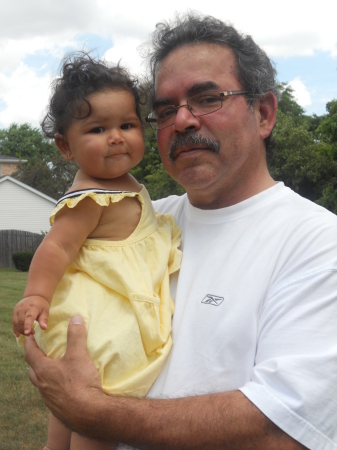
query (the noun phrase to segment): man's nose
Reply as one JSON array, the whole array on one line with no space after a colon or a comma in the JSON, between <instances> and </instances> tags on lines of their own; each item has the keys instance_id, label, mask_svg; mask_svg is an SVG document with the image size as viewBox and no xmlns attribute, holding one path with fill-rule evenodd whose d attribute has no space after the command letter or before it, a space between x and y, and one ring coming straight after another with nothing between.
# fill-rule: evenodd
<instances>
[{"instance_id":1,"label":"man's nose","mask_svg":"<svg viewBox=\"0 0 337 450\"><path fill-rule=\"evenodd\" d=\"M176 113L175 120L173 126L175 132L182 133L191 130L198 130L200 127L200 122L199 118L194 116L188 105L181 105Z\"/></svg>"}]
</instances>

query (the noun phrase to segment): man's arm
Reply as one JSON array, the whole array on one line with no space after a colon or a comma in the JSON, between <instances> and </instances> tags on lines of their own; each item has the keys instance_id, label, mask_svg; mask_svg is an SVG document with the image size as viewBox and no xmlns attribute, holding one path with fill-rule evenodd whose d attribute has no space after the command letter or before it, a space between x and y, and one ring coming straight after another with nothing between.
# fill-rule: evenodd
<instances>
[{"instance_id":1,"label":"man's arm","mask_svg":"<svg viewBox=\"0 0 337 450\"><path fill-rule=\"evenodd\" d=\"M274 424L239 391L231 391L223 393L176 399L139 399L107 396L103 392L98 374L86 351L86 330L80 317L72 318L68 331L68 348L63 358L59 360L52 360L44 356L35 343L33 337L26 338L26 360L31 367L30 375L53 414L73 430L89 437L114 442L121 442L145 449L241 449L296 450L305 448L282 431Z\"/></svg>"}]
</instances>

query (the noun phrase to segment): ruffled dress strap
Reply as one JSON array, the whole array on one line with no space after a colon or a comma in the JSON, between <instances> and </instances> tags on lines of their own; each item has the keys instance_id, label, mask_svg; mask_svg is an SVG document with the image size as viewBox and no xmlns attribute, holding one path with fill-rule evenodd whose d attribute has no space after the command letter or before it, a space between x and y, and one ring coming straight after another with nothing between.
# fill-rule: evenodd
<instances>
[{"instance_id":1,"label":"ruffled dress strap","mask_svg":"<svg viewBox=\"0 0 337 450\"><path fill-rule=\"evenodd\" d=\"M57 203L50 217L50 226L54 223L56 214L63 208L66 206L69 208L74 208L81 201L85 198L88 197L92 198L95 202L101 206L109 206L110 203L116 203L122 200L126 197L137 197L143 203L141 198L137 192L114 190L106 190L95 188L89 188L70 192L61 197Z\"/></svg>"}]
</instances>

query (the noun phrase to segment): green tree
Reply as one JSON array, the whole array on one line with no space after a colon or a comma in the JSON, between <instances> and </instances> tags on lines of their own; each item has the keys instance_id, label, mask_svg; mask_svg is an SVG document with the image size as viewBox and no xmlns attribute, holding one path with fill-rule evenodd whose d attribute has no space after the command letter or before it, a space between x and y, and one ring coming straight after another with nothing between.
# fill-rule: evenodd
<instances>
[{"instance_id":1,"label":"green tree","mask_svg":"<svg viewBox=\"0 0 337 450\"><path fill-rule=\"evenodd\" d=\"M49 141L45 139L39 130L26 123L19 126L19 125L14 123L10 125L8 129L0 130L0 154L30 160L43 157L49 157L57 152L54 145Z\"/></svg>"},{"instance_id":2,"label":"green tree","mask_svg":"<svg viewBox=\"0 0 337 450\"><path fill-rule=\"evenodd\" d=\"M276 125L274 132L277 144L275 153L273 158L270 162L270 172L274 178L283 182L301 195L324 206L337 214L337 198L334 197L337 169L337 162L336 153L330 139L317 139L317 134L312 131L306 116L299 114L299 109L295 107L278 111ZM323 127L324 121L322 117L317 128L318 131ZM330 131L324 128L326 135L331 136ZM294 106L295 99L291 99L290 105ZM292 92L288 91L287 96L292 96Z\"/></svg>"},{"instance_id":3,"label":"green tree","mask_svg":"<svg viewBox=\"0 0 337 450\"><path fill-rule=\"evenodd\" d=\"M296 101L294 97L294 92L293 88L285 83L281 83L278 85L280 92L280 99L278 103L278 110L285 114L291 114L295 123L302 124L307 127L308 131L315 131L319 125L323 117L315 115L309 116L304 114L304 110Z\"/></svg>"},{"instance_id":4,"label":"green tree","mask_svg":"<svg viewBox=\"0 0 337 450\"><path fill-rule=\"evenodd\" d=\"M301 119L304 114L304 110L296 101L293 94L294 92L293 88L285 83L278 84L280 92L280 98L278 104L278 110L285 114L290 113L295 118Z\"/></svg>"},{"instance_id":5,"label":"green tree","mask_svg":"<svg viewBox=\"0 0 337 450\"><path fill-rule=\"evenodd\" d=\"M274 132L277 144L276 152L270 163L270 172L275 179L284 181L286 185L303 196L314 201L337 214L337 193L336 189L337 171L337 147L334 142L337 137L337 102L333 100L327 104L328 114L320 117L304 115L304 111L297 103L293 96L293 90L284 83L280 85L281 95L276 125Z\"/></svg>"},{"instance_id":6,"label":"green tree","mask_svg":"<svg viewBox=\"0 0 337 450\"><path fill-rule=\"evenodd\" d=\"M38 158L29 160L27 163L20 163L16 172L12 176L20 181L53 198L58 199L66 193L71 186L78 167L75 162L69 162L64 159L58 151L49 158Z\"/></svg>"},{"instance_id":7,"label":"green tree","mask_svg":"<svg viewBox=\"0 0 337 450\"><path fill-rule=\"evenodd\" d=\"M64 160L54 143L49 140L45 139L39 130L26 123L22 125L13 124L7 129L0 130L0 154L11 156L27 160L27 163L19 163L16 171L12 176L26 184L53 198L57 199L63 195L70 187L74 176L78 169L76 163L70 163Z\"/></svg>"},{"instance_id":8,"label":"green tree","mask_svg":"<svg viewBox=\"0 0 337 450\"><path fill-rule=\"evenodd\" d=\"M322 206L331 211L337 214L337 181L335 177L335 182L323 190L323 192L321 198L317 200L317 203Z\"/></svg>"},{"instance_id":9,"label":"green tree","mask_svg":"<svg viewBox=\"0 0 337 450\"><path fill-rule=\"evenodd\" d=\"M327 103L326 107L328 114L322 117L323 119L317 129L317 137L322 140L333 144L337 144L337 101L335 99Z\"/></svg>"},{"instance_id":10,"label":"green tree","mask_svg":"<svg viewBox=\"0 0 337 450\"><path fill-rule=\"evenodd\" d=\"M337 161L337 100L335 99L327 103L326 107L328 114L323 117L316 131L316 135L317 139L331 145L330 146L330 152L332 157L335 162ZM321 198L316 202L337 214L337 170L335 176L328 180L327 186L323 190Z\"/></svg>"}]
</instances>

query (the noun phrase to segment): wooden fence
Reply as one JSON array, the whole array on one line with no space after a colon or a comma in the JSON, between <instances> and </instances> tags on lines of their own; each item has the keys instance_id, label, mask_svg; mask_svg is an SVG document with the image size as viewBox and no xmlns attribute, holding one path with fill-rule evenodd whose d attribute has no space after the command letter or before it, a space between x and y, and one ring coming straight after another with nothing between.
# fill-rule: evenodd
<instances>
[{"instance_id":1,"label":"wooden fence","mask_svg":"<svg viewBox=\"0 0 337 450\"><path fill-rule=\"evenodd\" d=\"M12 259L12 254L19 251L23 251L27 249L34 251L39 246L43 239L44 235L24 231L16 230L0 230L0 267L11 268L15 268Z\"/></svg>"}]
</instances>

